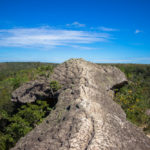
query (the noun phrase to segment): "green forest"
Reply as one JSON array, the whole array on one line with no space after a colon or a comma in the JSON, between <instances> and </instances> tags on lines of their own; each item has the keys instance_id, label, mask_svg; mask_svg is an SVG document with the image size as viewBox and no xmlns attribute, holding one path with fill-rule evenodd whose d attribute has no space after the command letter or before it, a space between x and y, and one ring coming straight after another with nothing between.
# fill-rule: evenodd
<instances>
[{"instance_id":1,"label":"green forest","mask_svg":"<svg viewBox=\"0 0 150 150\"><path fill-rule=\"evenodd\" d=\"M7 150L14 146L19 139L30 131L46 117L50 112L53 108L46 102L48 101L43 101L39 100L34 103L21 105L18 105L10 101L11 99L11 93L20 86L24 83L33 80L38 79L39 76L49 77L53 71L54 67L58 64L38 63L0 63L0 150ZM119 68L125 73L128 79L128 82L129 83L118 89L114 89L115 95L114 101L121 105L125 112L128 120L140 127L141 127L146 134L150 134L150 116L146 113L150 108L150 65L130 64L108 64ZM56 91L60 88L60 84L55 81L50 82L50 87Z\"/></svg>"}]
</instances>

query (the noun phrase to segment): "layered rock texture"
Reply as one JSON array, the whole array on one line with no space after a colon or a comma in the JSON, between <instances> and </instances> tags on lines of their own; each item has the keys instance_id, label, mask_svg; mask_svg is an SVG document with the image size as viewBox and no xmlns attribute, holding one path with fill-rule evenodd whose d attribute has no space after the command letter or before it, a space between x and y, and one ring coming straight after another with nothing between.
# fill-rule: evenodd
<instances>
[{"instance_id":1,"label":"layered rock texture","mask_svg":"<svg viewBox=\"0 0 150 150\"><path fill-rule=\"evenodd\" d=\"M62 88L59 92L58 101L54 109L44 121L24 137L20 139L16 145L12 150L150 150L150 139L147 137L138 129L132 124L126 120L126 116L124 112L119 105L114 102L113 99L114 95L113 88L121 86L128 81L127 80L124 74L120 70L115 67L109 66L104 66L98 65L85 61L81 59L72 59L55 68L54 72L50 79L45 82L49 82L51 80L57 80L62 86ZM14 92L13 100L18 99L15 101L24 101L24 96L17 97Z\"/></svg>"}]
</instances>

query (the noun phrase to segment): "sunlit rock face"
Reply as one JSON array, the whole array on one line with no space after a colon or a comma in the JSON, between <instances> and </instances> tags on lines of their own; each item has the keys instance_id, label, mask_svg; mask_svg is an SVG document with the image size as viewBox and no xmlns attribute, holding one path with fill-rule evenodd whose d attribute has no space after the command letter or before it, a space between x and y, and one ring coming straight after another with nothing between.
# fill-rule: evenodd
<instances>
[{"instance_id":1,"label":"sunlit rock face","mask_svg":"<svg viewBox=\"0 0 150 150\"><path fill-rule=\"evenodd\" d=\"M95 64L85 61L81 59L71 59L61 64L55 69L53 74L50 80L57 80L63 87L59 93L57 105L56 103L55 107L56 107L44 121L24 137L20 139L16 145L12 150L150 150L150 139L146 136L132 124L126 120L126 116L124 112L118 104L113 101L114 94L112 89L117 86L121 86L128 81L127 80L124 74L120 70L115 67L109 66L103 66Z\"/></svg>"}]
</instances>

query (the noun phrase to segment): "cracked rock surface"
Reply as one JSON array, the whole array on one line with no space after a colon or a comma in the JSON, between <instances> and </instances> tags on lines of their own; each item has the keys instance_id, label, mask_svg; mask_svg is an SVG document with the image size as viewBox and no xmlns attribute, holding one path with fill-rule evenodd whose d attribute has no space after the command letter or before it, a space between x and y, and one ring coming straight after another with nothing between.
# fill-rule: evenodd
<instances>
[{"instance_id":1,"label":"cracked rock surface","mask_svg":"<svg viewBox=\"0 0 150 150\"><path fill-rule=\"evenodd\" d=\"M114 94L112 90L115 86L123 85L127 80L124 74L120 70L115 67L109 66L102 66L98 65L85 61L81 59L71 59L55 68L53 75L51 76L51 80L57 80L63 87L58 97L58 101L55 108L44 121L24 137L20 139L16 145L12 150L150 150L150 139L147 137L138 129L132 124L126 120L126 116L124 112L119 105L114 102L113 99Z\"/></svg>"},{"instance_id":2,"label":"cracked rock surface","mask_svg":"<svg viewBox=\"0 0 150 150\"><path fill-rule=\"evenodd\" d=\"M32 81L25 83L17 89L12 93L11 101L21 103L30 103L34 102L38 99L41 99L48 98L52 97L50 92L50 88L48 80L45 78L39 78L39 80Z\"/></svg>"}]
</instances>

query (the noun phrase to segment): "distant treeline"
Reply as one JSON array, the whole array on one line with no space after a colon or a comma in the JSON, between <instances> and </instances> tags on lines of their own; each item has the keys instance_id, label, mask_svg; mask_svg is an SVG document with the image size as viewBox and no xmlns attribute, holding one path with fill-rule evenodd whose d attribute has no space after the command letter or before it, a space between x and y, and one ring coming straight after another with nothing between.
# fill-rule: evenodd
<instances>
[{"instance_id":1,"label":"distant treeline","mask_svg":"<svg viewBox=\"0 0 150 150\"><path fill-rule=\"evenodd\" d=\"M10 77L11 76L17 72L17 71L29 69L35 68L45 65L50 65L50 64L54 66L58 64L53 63L49 63L33 62L6 62L4 63L0 63L0 81L5 79L6 78Z\"/></svg>"}]
</instances>

